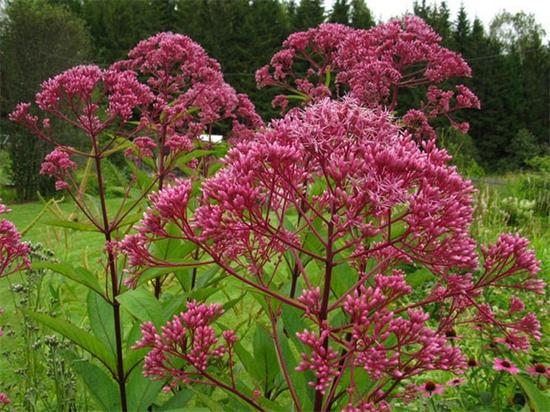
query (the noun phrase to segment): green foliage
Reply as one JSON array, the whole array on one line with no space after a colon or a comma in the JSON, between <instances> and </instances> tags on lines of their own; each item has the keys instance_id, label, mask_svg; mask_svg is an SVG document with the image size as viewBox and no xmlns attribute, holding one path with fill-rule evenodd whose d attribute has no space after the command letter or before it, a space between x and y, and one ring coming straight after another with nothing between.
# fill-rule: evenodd
<instances>
[{"instance_id":1,"label":"green foliage","mask_svg":"<svg viewBox=\"0 0 550 412\"><path fill-rule=\"evenodd\" d=\"M95 62L107 64L126 57L128 50L135 46L139 40L146 38L155 33L162 30L162 22L165 16L158 12L161 1L156 1L153 5L147 0L83 0L79 15L86 23L94 43L95 51Z\"/></svg>"},{"instance_id":2,"label":"green foliage","mask_svg":"<svg viewBox=\"0 0 550 412\"><path fill-rule=\"evenodd\" d=\"M49 4L44 0L16 0L8 3L2 22L0 33L0 51L2 62L1 88L4 92L0 94L1 103L0 122L1 129L8 135L12 165L11 177L15 186L18 199L23 200L35 199L38 191L50 195L53 191L53 185L50 179L44 178L37 173L44 155L51 149L48 145L11 124L7 119L7 115L19 101L32 101L35 93L43 80L67 68L87 61L90 56L91 44L89 35L82 21L63 6ZM69 144L70 135L64 139Z\"/></svg>"},{"instance_id":3,"label":"green foliage","mask_svg":"<svg viewBox=\"0 0 550 412\"><path fill-rule=\"evenodd\" d=\"M527 160L526 159L526 164L530 167L534 169L534 171L539 172L546 173L550 173L550 156L536 156L532 158Z\"/></svg>"},{"instance_id":4,"label":"green foliage","mask_svg":"<svg viewBox=\"0 0 550 412\"><path fill-rule=\"evenodd\" d=\"M439 136L438 141L440 145L445 148L452 157L452 164L456 165L461 174L470 178L478 178L484 176L485 172L478 162L478 153L472 138L470 135L461 133L453 128L448 128L439 131Z\"/></svg>"},{"instance_id":5,"label":"green foliage","mask_svg":"<svg viewBox=\"0 0 550 412\"><path fill-rule=\"evenodd\" d=\"M525 129L520 129L513 140L510 143L507 149L509 155L507 160L512 163L512 169L518 169L526 166L528 161L540 153L540 149L533 134L529 131Z\"/></svg>"},{"instance_id":6,"label":"green foliage","mask_svg":"<svg viewBox=\"0 0 550 412\"><path fill-rule=\"evenodd\" d=\"M303 31L309 28L315 27L324 21L324 11L322 0L300 0L298 7L296 8L296 12L292 24L292 31Z\"/></svg>"},{"instance_id":7,"label":"green foliage","mask_svg":"<svg viewBox=\"0 0 550 412\"><path fill-rule=\"evenodd\" d=\"M344 24L349 24L350 20L350 5L348 4L348 0L336 0L330 13L329 18L329 22Z\"/></svg>"},{"instance_id":8,"label":"green foliage","mask_svg":"<svg viewBox=\"0 0 550 412\"><path fill-rule=\"evenodd\" d=\"M51 331L41 325L28 315L28 311L38 308L52 315L61 316L60 307L63 303L63 297L60 296L58 282L48 277L49 271L44 268L34 268L12 278L9 285L13 298L13 311L8 315L1 316L5 336L1 338L2 356L0 363L0 380L3 390L9 391L15 410L36 411L50 410L67 411L74 410L77 404L84 405L82 394L78 394L80 388L66 355L76 349L70 341L51 334ZM33 244L31 257L34 263L49 261L53 258L53 253L40 244ZM2 300L3 307L9 304L9 300ZM2 296L8 296L8 292L2 288Z\"/></svg>"},{"instance_id":9,"label":"green foliage","mask_svg":"<svg viewBox=\"0 0 550 412\"><path fill-rule=\"evenodd\" d=\"M353 27L363 29L368 29L374 26L375 22L371 12L368 8L364 0L351 0L351 20L350 25Z\"/></svg>"},{"instance_id":10,"label":"green foliage","mask_svg":"<svg viewBox=\"0 0 550 412\"><path fill-rule=\"evenodd\" d=\"M111 198L123 196L128 185L128 179L123 170L118 167L109 160L105 158L102 162L102 175L104 180L106 195ZM97 177L93 168L93 164L90 162L87 167L78 170L76 177L80 183L81 191L91 195L95 195L99 194Z\"/></svg>"}]
</instances>

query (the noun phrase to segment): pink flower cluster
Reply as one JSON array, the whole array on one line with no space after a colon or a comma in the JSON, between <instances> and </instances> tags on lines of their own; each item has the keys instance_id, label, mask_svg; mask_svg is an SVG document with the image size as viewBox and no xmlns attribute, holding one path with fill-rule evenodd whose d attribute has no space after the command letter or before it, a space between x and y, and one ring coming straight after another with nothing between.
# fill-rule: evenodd
<instances>
[{"instance_id":1,"label":"pink flower cluster","mask_svg":"<svg viewBox=\"0 0 550 412\"><path fill-rule=\"evenodd\" d=\"M0 393L0 405L8 405L12 402L11 401L7 395L5 393L1 392Z\"/></svg>"},{"instance_id":2,"label":"pink flower cluster","mask_svg":"<svg viewBox=\"0 0 550 412\"><path fill-rule=\"evenodd\" d=\"M457 85L456 91L439 89L435 85L456 77L471 77L471 70L459 54L441 46L441 37L419 17L407 16L402 20L393 20L369 30L359 30L336 24L324 24L304 32L292 34L283 44L284 48L273 56L270 63L257 71L256 78L259 87L273 86L288 90L303 102L317 101L327 96L341 96L346 93L368 107L386 106L391 111L397 107L400 90L430 86L426 94L426 101L418 108L412 108L410 114L403 119L405 124L415 130L419 137L434 137L434 132L427 120L442 114L450 119L452 125L465 132L468 124L454 122L448 115L455 110L466 108L479 108L479 100L465 85ZM272 103L285 111L289 102L287 95L278 95ZM306 74L301 74L306 64ZM334 91L330 88L334 82Z\"/></svg>"},{"instance_id":3,"label":"pink flower cluster","mask_svg":"<svg viewBox=\"0 0 550 412\"><path fill-rule=\"evenodd\" d=\"M152 348L145 358L144 369L144 375L156 379L175 378L174 385L180 382L189 383L195 383L207 380L209 375L207 370L211 362L222 357L229 352L236 341L233 331L227 330L222 333L223 342L221 344L215 330L211 325L223 312L222 306L215 304L207 305L188 300L186 311L176 316L161 329L160 333L151 322L144 323L141 329L143 338L134 345L134 349L145 348ZM185 364L180 363L183 359Z\"/></svg>"},{"instance_id":4,"label":"pink flower cluster","mask_svg":"<svg viewBox=\"0 0 550 412\"><path fill-rule=\"evenodd\" d=\"M67 147L59 146L46 156L41 166L40 174L48 175L57 179L55 185L57 190L68 189L70 186L67 180L70 176L71 172L77 169L77 164L71 160L70 155L74 149Z\"/></svg>"},{"instance_id":5,"label":"pink flower cluster","mask_svg":"<svg viewBox=\"0 0 550 412\"><path fill-rule=\"evenodd\" d=\"M13 223L5 219L0 219L0 277L6 276L10 274L25 268L30 268L30 261L28 256L30 251L30 248L28 244L21 241L21 236ZM0 214L8 212L9 210L6 206L0 203Z\"/></svg>"},{"instance_id":6,"label":"pink flower cluster","mask_svg":"<svg viewBox=\"0 0 550 412\"><path fill-rule=\"evenodd\" d=\"M218 62L208 56L202 47L185 35L167 32L158 34L140 42L128 55L128 59L114 64L111 70L136 73L144 80L154 94L155 98L151 105L141 113L141 126L150 132L154 132L158 148L167 148L175 154L192 149L192 142L201 134L210 132L213 125L224 121L229 122L233 131L237 130L242 134L263 125L261 120L247 96L238 93L225 82Z\"/></svg>"},{"instance_id":7,"label":"pink flower cluster","mask_svg":"<svg viewBox=\"0 0 550 412\"><path fill-rule=\"evenodd\" d=\"M224 81L219 64L208 56L202 48L186 36L169 33L161 33L139 43L129 54L129 59L115 63L107 71L92 65L74 67L44 82L36 98L36 103L41 110L83 131L89 140L90 146L86 150L69 152L86 157L103 156L104 152L112 153L118 143L127 147L125 154L144 160L162 180L173 169L182 166L177 157L194 149L201 134L212 134L221 122L229 123L227 129L238 132L239 139L250 139L253 130L264 124L248 97L238 93ZM55 163L54 157L69 151L59 142L52 129L49 118L44 118L40 124L38 116L31 113L31 104L20 103L9 118L23 125L38 137L60 148L48 156L41 172L57 177L57 189L67 189L71 187L63 175L71 168ZM112 137L126 137L125 143L119 138ZM151 163L150 158L159 159Z\"/></svg>"},{"instance_id":8,"label":"pink flower cluster","mask_svg":"<svg viewBox=\"0 0 550 412\"><path fill-rule=\"evenodd\" d=\"M413 134L402 130L388 111L368 108L351 98L332 100L326 98L301 110L294 110L255 134L254 139L236 145L224 159L225 167L202 184L202 195L190 210L191 181L182 180L154 195L136 234L121 243L121 248L137 265L131 279L134 285L145 267L179 264L152 253L154 242L167 238L192 242L228 273L303 311L311 326L296 335L305 348L297 370L312 370L316 379L309 384L327 399L333 397L344 370L361 370L373 380L403 382L432 370L462 372L467 362L458 345L445 332L465 324L501 332L501 343L514 350L526 349L530 338L540 339L540 325L533 314L525 314L519 296L510 301L510 309L498 316L491 311L491 305L482 292L485 288L507 286L517 291L540 292L544 284L536 276L539 266L525 239L505 234L494 245L484 249L481 268L475 242L468 233L472 217L473 186L448 165L449 155L431 140L418 143ZM353 384L347 389L350 405L382 405L389 396L383 384L367 395ZM396 268L403 264L416 265L432 274L434 280L414 289L403 272ZM289 272L283 269L283 256L292 256L299 297L289 299L274 285L289 285ZM349 289L341 295L332 295L327 279L333 276L349 276ZM324 279L311 274L310 260L324 269ZM435 303L441 308L429 316L427 308Z\"/></svg>"}]
</instances>

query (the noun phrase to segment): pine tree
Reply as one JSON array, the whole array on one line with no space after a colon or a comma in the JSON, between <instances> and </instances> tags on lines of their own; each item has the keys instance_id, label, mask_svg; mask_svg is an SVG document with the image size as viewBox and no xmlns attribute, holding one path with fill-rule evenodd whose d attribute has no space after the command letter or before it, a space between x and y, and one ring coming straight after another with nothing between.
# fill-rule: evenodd
<instances>
[{"instance_id":1,"label":"pine tree","mask_svg":"<svg viewBox=\"0 0 550 412\"><path fill-rule=\"evenodd\" d=\"M317 26L324 21L324 13L325 11L321 0L300 0L299 6L296 8L296 12L292 26L293 31L303 31Z\"/></svg>"},{"instance_id":2,"label":"pine tree","mask_svg":"<svg viewBox=\"0 0 550 412\"><path fill-rule=\"evenodd\" d=\"M333 7L329 17L329 22L338 23L349 25L350 21L350 5L348 4L348 0L336 0Z\"/></svg>"},{"instance_id":3,"label":"pine tree","mask_svg":"<svg viewBox=\"0 0 550 412\"><path fill-rule=\"evenodd\" d=\"M467 16L465 9L462 4L459 10L455 27L453 34L453 49L461 53L465 53L468 48L468 44L470 32L470 23Z\"/></svg>"},{"instance_id":4,"label":"pine tree","mask_svg":"<svg viewBox=\"0 0 550 412\"><path fill-rule=\"evenodd\" d=\"M16 187L16 194L20 200L30 200L35 198L38 191L47 195L53 191L53 181L39 175L40 165L46 153L52 149L43 142L28 134L7 120L7 116L20 101L33 101L40 84L48 78L72 66L88 62L91 54L91 39L83 21L73 15L67 7L38 0L14 0L7 5L0 29L1 91L0 95L1 121L0 129L9 136L12 179ZM65 144L78 147L78 137L72 133L60 137Z\"/></svg>"},{"instance_id":5,"label":"pine tree","mask_svg":"<svg viewBox=\"0 0 550 412\"><path fill-rule=\"evenodd\" d=\"M364 0L352 0L351 5L351 26L361 29L368 29L374 26L375 22L372 16L371 12L367 6Z\"/></svg>"}]
</instances>

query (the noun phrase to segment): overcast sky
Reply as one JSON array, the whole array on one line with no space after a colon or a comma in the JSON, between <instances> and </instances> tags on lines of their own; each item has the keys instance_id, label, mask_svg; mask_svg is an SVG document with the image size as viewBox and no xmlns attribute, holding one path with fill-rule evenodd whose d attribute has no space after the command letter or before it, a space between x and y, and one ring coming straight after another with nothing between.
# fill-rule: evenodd
<instances>
[{"instance_id":1,"label":"overcast sky","mask_svg":"<svg viewBox=\"0 0 550 412\"><path fill-rule=\"evenodd\" d=\"M451 12L451 20L455 20L461 4L464 4L465 9L471 22L476 16L482 20L487 30L491 20L497 13L503 10L513 13L521 11L534 14L537 22L542 26L546 33L546 40L550 39L550 3L546 0L445 0ZM401 15L407 11L412 12L413 0L365 0L365 2L373 14L376 20L387 21L389 18ZM325 2L327 11L331 10L334 0L324 0ZM430 5L435 3L440 4L440 1L435 2L430 0L426 0L426 4Z\"/></svg>"}]
</instances>

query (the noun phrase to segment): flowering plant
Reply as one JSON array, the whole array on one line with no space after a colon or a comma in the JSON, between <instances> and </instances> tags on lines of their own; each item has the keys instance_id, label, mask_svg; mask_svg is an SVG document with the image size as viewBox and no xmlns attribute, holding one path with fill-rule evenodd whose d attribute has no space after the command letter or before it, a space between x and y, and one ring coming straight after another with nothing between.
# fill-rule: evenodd
<instances>
[{"instance_id":1,"label":"flowering plant","mask_svg":"<svg viewBox=\"0 0 550 412\"><path fill-rule=\"evenodd\" d=\"M468 126L451 118L454 110L480 107L477 97L463 84L449 89L450 79L472 74L462 57L440 45L441 38L419 18L407 17L367 30L356 30L333 23L290 36L269 64L256 73L259 87L275 86L287 90L273 101L287 113L263 127L249 100L224 83L218 65L187 37L163 33L142 42L123 60L105 71L93 66L77 67L46 82L37 97L39 108L75 126L87 136L91 149L70 148L55 141L47 117L42 122L22 103L11 116L42 138L58 145L45 160L41 172L54 176L59 190L67 190L96 229L105 235L107 289L103 290L90 279L79 281L92 289L89 305L107 305L113 312L114 353L102 349L113 339L96 332L96 337L73 331L70 337L100 360L117 382L123 411L136 405L126 403L130 375L148 347L143 366L144 374L158 381L167 393L198 393L192 383L223 389L234 397L225 406L233 409L243 404L259 410L284 409L290 404L297 410L389 410L393 401L409 402L420 394L442 394L443 384L425 378L436 373L463 374L469 359L456 336L463 329L475 327L481 338L510 352L528 351L532 339L541 339L540 322L524 305L522 297L544 292L544 283L537 276L539 264L525 239L505 233L494 244L479 248L470 235L473 185L459 175L446 151L437 147L433 119L444 116L461 131ZM107 209L102 181L102 159L119 151L127 153L134 176L121 209L112 215ZM72 172L79 166L70 156L81 156L94 163L100 192L101 214L96 218ZM198 137L225 121L232 125L231 146L218 170L211 169L214 144L204 148ZM155 279L154 296L161 299L161 284L175 278L182 287L179 297L187 303L180 314L172 304L156 300L146 292L149 280ZM121 306L142 323L137 355L128 354L121 317ZM132 235L122 236L136 220L129 215L154 188L149 205ZM512 292L508 307L495 308L493 290ZM424 92L413 105L402 106L402 93L411 88ZM243 322L223 318L223 311L238 309L250 314ZM199 302L223 292L225 304ZM60 332L69 330L51 319L39 317ZM124 282L119 267L127 263ZM133 200L132 187L140 188Z\"/></svg>"}]
</instances>

